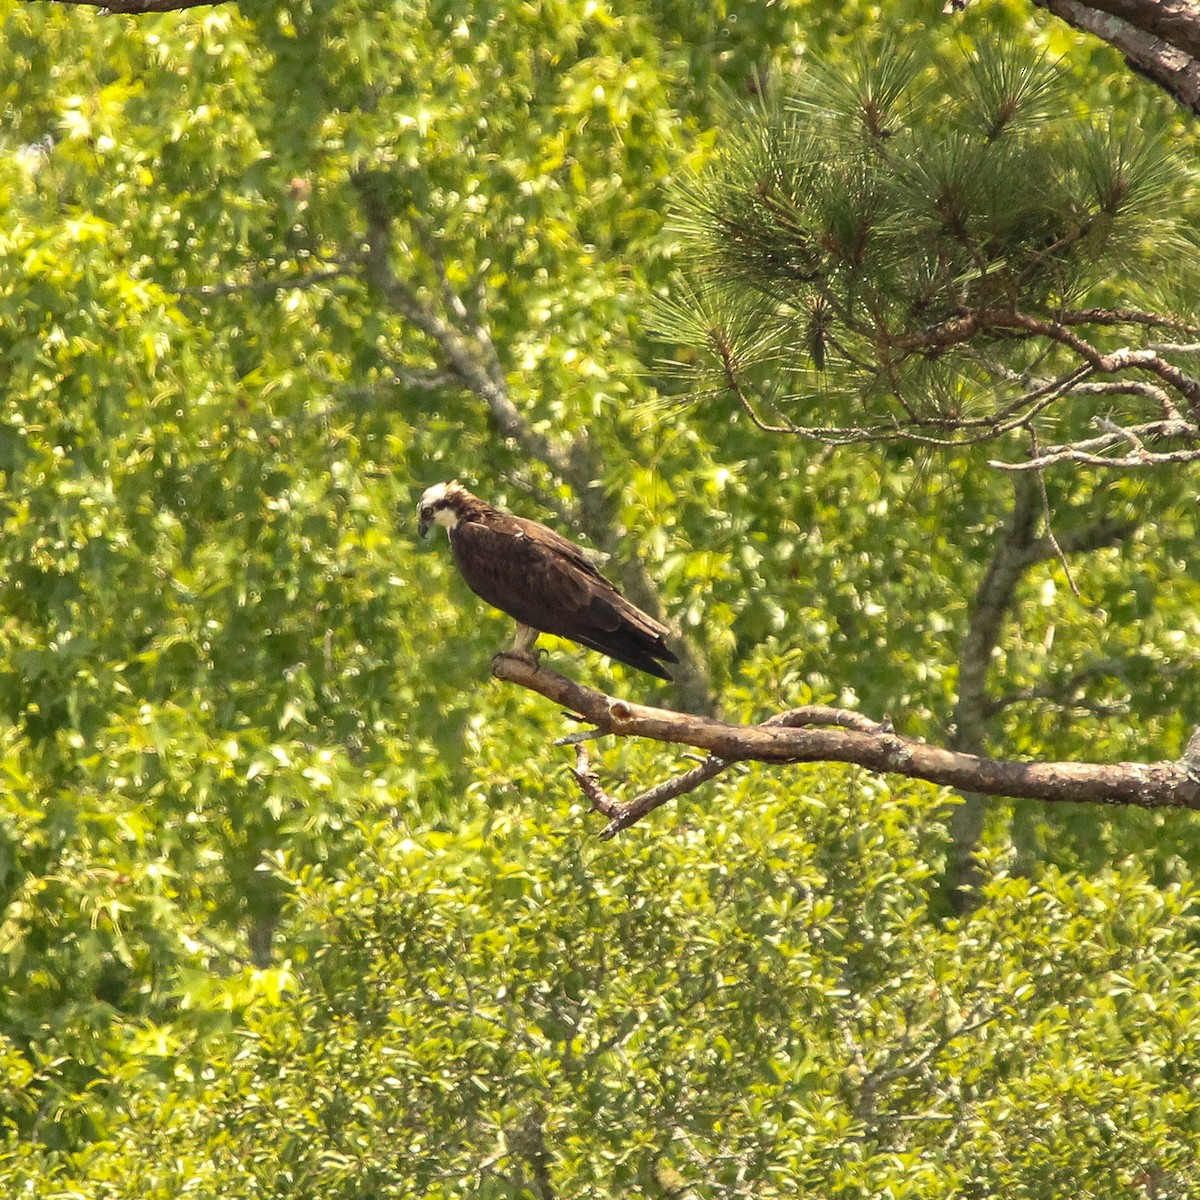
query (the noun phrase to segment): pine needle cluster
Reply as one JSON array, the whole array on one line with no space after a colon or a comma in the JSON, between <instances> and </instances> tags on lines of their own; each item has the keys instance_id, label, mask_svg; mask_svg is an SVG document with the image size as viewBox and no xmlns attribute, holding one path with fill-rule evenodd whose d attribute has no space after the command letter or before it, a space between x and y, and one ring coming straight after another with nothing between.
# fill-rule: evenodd
<instances>
[{"instance_id":1,"label":"pine needle cluster","mask_svg":"<svg viewBox=\"0 0 1200 1200\"><path fill-rule=\"evenodd\" d=\"M676 221L687 245L686 276L657 314L663 337L704 351L713 388L736 392L748 408L754 393L763 427L887 437L889 430L1003 429L1002 417L1043 381L1086 366L1072 337L1098 352L1165 326L1185 328L1191 319L1187 290L1196 260L1194 198L1182 166L1171 156L1165 120L1100 118L1077 110L1064 72L1032 50L990 45L963 52L949 70L924 63L910 50L886 43L851 63L815 64L737 121L715 166L679 190Z\"/></svg>"}]
</instances>

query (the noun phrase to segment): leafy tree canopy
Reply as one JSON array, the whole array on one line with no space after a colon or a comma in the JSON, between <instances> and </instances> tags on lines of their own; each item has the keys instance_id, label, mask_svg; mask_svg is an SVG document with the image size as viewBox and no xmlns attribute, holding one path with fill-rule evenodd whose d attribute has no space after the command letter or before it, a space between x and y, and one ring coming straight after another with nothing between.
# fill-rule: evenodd
<instances>
[{"instance_id":1,"label":"leafy tree canopy","mask_svg":"<svg viewBox=\"0 0 1200 1200\"><path fill-rule=\"evenodd\" d=\"M1010 541L1015 485L967 453L919 458L904 444L826 452L762 434L734 398L680 409L647 318L688 257L668 215L681 178L721 178L729 101L818 59L842 82L865 78L855 44L879 17L877 5L618 3L237 4L130 20L12 0L0 4L0 726L0 1184L21 1196L584 1195L945 1195L1124 1194L1194 1186L1194 824L1188 815L994 808L975 849L984 877L977 911L949 919L938 893L949 855L944 791L872 780L851 769L731 770L655 828L600 845L552 746L560 719L541 699L483 680L508 623L477 605L438 550L416 546L411 505L426 483L458 475L498 502L573 528L631 593L673 622L689 670L678 692L639 692L746 720L812 700L855 707L936 741L962 716L964 646L1000 544L1025 546L989 662L986 740L1020 756L1166 757L1181 752L1196 705L1196 517L1191 476L1048 475L1050 510L1077 588L1043 540L1041 494ZM1022 4L992 5L975 26L931 26L927 4L893 5L898 43L946 38L1031 43L1022 71L1069 52L1078 107L1136 113L1138 86L1111 53L1032 26ZM557 645L551 662L625 692L630 676ZM606 773L646 776L658 756L623 743L596 754ZM1020 134L1069 136L1066 112ZM939 142L917 123L883 140Z\"/></svg>"}]
</instances>

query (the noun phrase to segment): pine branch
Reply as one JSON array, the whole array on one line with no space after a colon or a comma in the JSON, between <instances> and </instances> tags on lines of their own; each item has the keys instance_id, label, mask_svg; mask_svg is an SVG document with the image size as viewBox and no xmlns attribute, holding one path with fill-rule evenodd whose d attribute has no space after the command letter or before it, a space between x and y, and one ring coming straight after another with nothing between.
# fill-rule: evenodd
<instances>
[{"instance_id":1,"label":"pine branch","mask_svg":"<svg viewBox=\"0 0 1200 1200\"><path fill-rule=\"evenodd\" d=\"M1186 398L1195 416L1200 419L1200 382L1165 360L1152 349L1123 348L1107 353L1102 352L1065 326L1021 312L1004 310L981 310L975 315L984 328L1016 328L1068 347L1099 374L1113 375L1131 369L1140 369L1157 375L1163 382Z\"/></svg>"},{"instance_id":2,"label":"pine branch","mask_svg":"<svg viewBox=\"0 0 1200 1200\"><path fill-rule=\"evenodd\" d=\"M705 351L711 383L719 381L757 429L836 445L880 441L960 448L1025 430L1031 439L1082 409L1088 391L1155 400L1160 416L1200 426L1200 380L1186 369L1186 344L1145 345L1153 335L1195 338L1195 315L1138 307L1147 275L1166 287L1187 280L1184 254L1195 223L1194 198L1161 130L1147 122L1128 129L1074 111L1065 75L1043 57L1008 45L982 46L964 56L962 88L930 91L915 85L904 54L882 47L866 71L836 70L815 61L801 70L777 104L747 115L708 174L679 194L694 257L676 299L659 307L663 337ZM1197 4L1140 5L1134 0L1112 0L1123 7L1172 12L1159 26L1179 28L1200 13ZM868 114L880 78L894 76L885 141ZM1181 448L1138 447L1130 438L1139 465ZM1146 414L1131 406L1116 422L1144 421ZM1042 361L1052 379L1026 379ZM1155 250L1130 252L1133 238Z\"/></svg>"},{"instance_id":3,"label":"pine branch","mask_svg":"<svg viewBox=\"0 0 1200 1200\"><path fill-rule=\"evenodd\" d=\"M1123 348L1107 353L1101 352L1066 323L1015 310L1001 309L978 309L967 311L934 327L890 339L882 348L910 353L944 349L968 343L981 334L1002 329L1016 330L1028 336L1037 336L1067 348L1097 373L1111 375L1134 369L1141 369L1159 376L1163 382L1186 398L1196 414L1200 418L1200 382L1165 360L1153 348Z\"/></svg>"},{"instance_id":4,"label":"pine branch","mask_svg":"<svg viewBox=\"0 0 1200 1200\"><path fill-rule=\"evenodd\" d=\"M1136 326L1173 329L1190 334L1200 333L1200 327L1173 315L1130 309L1092 309L1066 310L1055 314L1055 319L1065 325L1087 324L1109 326L1132 325Z\"/></svg>"},{"instance_id":5,"label":"pine branch","mask_svg":"<svg viewBox=\"0 0 1200 1200\"><path fill-rule=\"evenodd\" d=\"M905 404L906 417L844 426L800 425L785 417L781 424L763 418L740 372L739 362L731 340L718 329L709 330L709 346L719 359L725 385L760 431L804 437L829 445L908 441L941 448L980 445L1019 429L1029 430L1033 451L1027 460L1016 464L990 460L992 466L1011 471L1037 470L1069 460L1121 468L1146 467L1200 460L1200 424L1182 417L1175 396L1200 419L1200 382L1160 356L1161 349L1187 351L1189 346L1122 348L1104 354L1068 326L1010 309L970 311L924 331L894 337L884 349L909 353L939 350L984 336L996 329L1013 329L1066 347L1083 360L1053 379L1033 380L1020 394L983 416L969 417L946 413L921 415ZM1038 451L1034 421L1067 396L1128 395L1153 401L1162 411L1163 420L1122 427L1106 417L1093 418L1103 435ZM1185 440L1196 444L1198 448L1166 451L1148 449L1144 438ZM1078 310L1068 315L1111 317L1117 324L1118 310ZM1021 378L998 362L990 365L1000 379L1021 383ZM1123 458L1102 453L1125 441L1134 448ZM1124 372L1145 371L1157 376L1161 382L1124 378ZM1168 321L1153 314L1132 314L1155 324ZM1116 379L1097 379L1096 375L1117 375Z\"/></svg>"}]
</instances>

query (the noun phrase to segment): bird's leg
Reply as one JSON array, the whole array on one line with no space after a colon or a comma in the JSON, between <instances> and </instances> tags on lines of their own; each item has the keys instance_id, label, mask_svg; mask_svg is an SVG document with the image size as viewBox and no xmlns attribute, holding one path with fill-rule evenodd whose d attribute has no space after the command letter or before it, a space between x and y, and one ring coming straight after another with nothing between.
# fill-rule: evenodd
<instances>
[{"instance_id":1,"label":"bird's leg","mask_svg":"<svg viewBox=\"0 0 1200 1200\"><path fill-rule=\"evenodd\" d=\"M535 643L540 635L540 631L524 624L518 623L512 651L514 655L532 662L535 667L539 664L541 651L534 651Z\"/></svg>"}]
</instances>

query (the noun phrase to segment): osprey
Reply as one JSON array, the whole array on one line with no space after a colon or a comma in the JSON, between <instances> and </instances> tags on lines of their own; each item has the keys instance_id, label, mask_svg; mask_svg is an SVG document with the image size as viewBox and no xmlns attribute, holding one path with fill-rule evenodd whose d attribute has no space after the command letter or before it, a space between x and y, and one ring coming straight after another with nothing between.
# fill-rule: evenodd
<instances>
[{"instance_id":1,"label":"osprey","mask_svg":"<svg viewBox=\"0 0 1200 1200\"><path fill-rule=\"evenodd\" d=\"M540 632L565 637L659 678L672 678L661 663L679 661L663 642L668 629L628 601L609 580L599 573L578 546L540 523L496 509L453 481L434 485L425 491L418 505L419 533L425 538L433 522L446 526L455 561L466 583L481 598L517 620L517 632L512 654L537 662L532 652Z\"/></svg>"}]
</instances>

